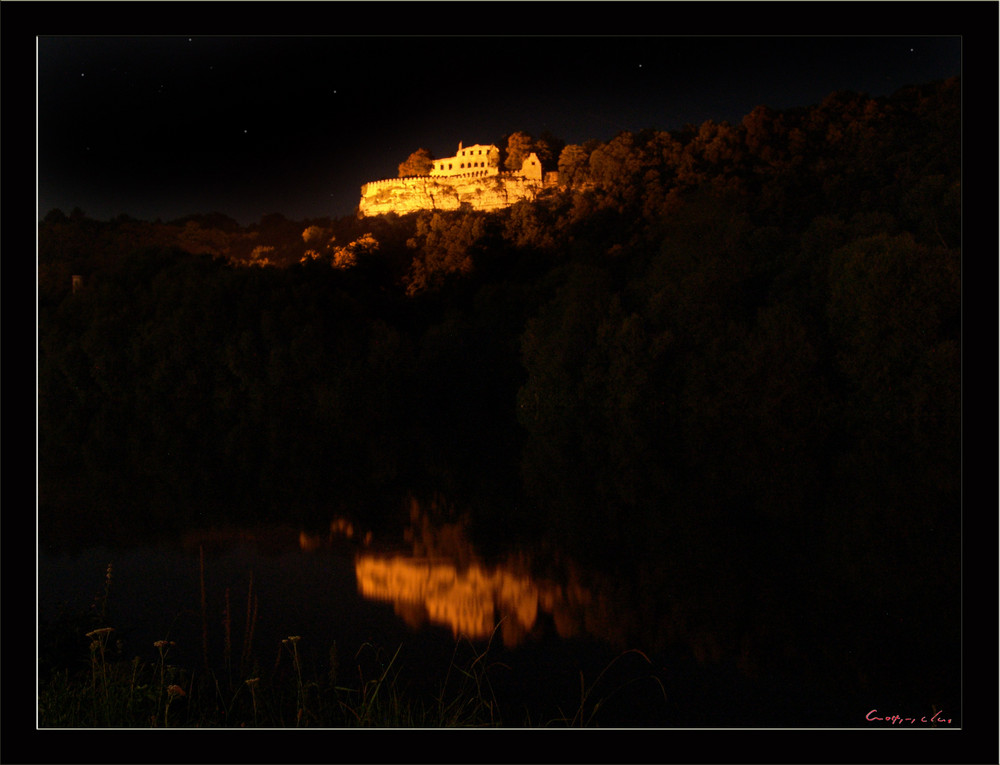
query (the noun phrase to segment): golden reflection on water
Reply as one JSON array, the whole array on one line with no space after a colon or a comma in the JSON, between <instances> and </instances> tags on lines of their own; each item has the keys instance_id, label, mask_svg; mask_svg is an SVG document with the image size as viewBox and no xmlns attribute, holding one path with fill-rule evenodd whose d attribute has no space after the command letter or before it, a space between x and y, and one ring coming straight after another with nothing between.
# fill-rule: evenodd
<instances>
[{"instance_id":1,"label":"golden reflection on water","mask_svg":"<svg viewBox=\"0 0 1000 765\"><path fill-rule=\"evenodd\" d=\"M734 661L745 675L758 676L769 656L780 662L794 657L795 647L781 642L792 630L782 619L782 612L761 608L759 593L749 611L766 619L748 622L736 620L746 608L747 592L737 584L696 588L698 576L674 581L679 570L666 568L670 553L637 564L637 581L608 576L560 554L531 555L521 551L487 562L470 543L465 520L438 497L425 503L409 497L410 525L398 543L379 539L377 545L371 533L345 517L336 517L322 534L283 525L251 528L235 527L201 529L188 532L181 538L185 549L212 554L236 544L251 545L263 556L283 555L293 546L307 553L339 545L353 551L358 594L369 600L392 604L397 615L415 629L430 626L449 628L455 635L486 641L496 632L508 648L522 644L527 638L553 634L561 638L589 636L621 649L642 647L658 651L669 645L685 647L699 664ZM660 590L669 578L671 590L665 594Z\"/></svg>"},{"instance_id":2,"label":"golden reflection on water","mask_svg":"<svg viewBox=\"0 0 1000 765\"><path fill-rule=\"evenodd\" d=\"M449 628L455 635L485 641L498 629L505 646L517 646L532 632L549 625L563 638L580 635L583 631L603 633L614 631L598 623L607 610L590 591L571 575L563 583L540 578L531 574L527 559L515 555L503 562L488 565L481 559L465 536L463 522L435 524L429 518L435 508L424 509L416 499L410 498L411 527L405 536L411 547L406 552L363 550L355 554L355 569L359 591L367 599L393 604L395 612L412 627L436 626ZM347 523L339 519L331 523L331 537L337 535L347 538L356 533ZM299 546L308 550L321 546L329 540L302 532Z\"/></svg>"},{"instance_id":3,"label":"golden reflection on water","mask_svg":"<svg viewBox=\"0 0 1000 765\"><path fill-rule=\"evenodd\" d=\"M303 531L299 532L299 548L308 552L327 546L339 537L348 540L356 539L355 525L345 518L339 517L331 521L329 534L325 537ZM358 535L361 542L365 545L371 544L372 538L371 531Z\"/></svg>"},{"instance_id":4,"label":"golden reflection on water","mask_svg":"<svg viewBox=\"0 0 1000 765\"><path fill-rule=\"evenodd\" d=\"M524 635L535 625L540 607L551 603L552 597L545 598L536 584L527 578L499 567L490 569L475 564L461 571L452 561L406 556L382 557L370 554L357 555L355 566L359 590L365 598L394 603L398 614L415 628L427 623L451 628L454 634L477 639L488 639L502 617L503 623L501 628L505 644Z\"/></svg>"},{"instance_id":5,"label":"golden reflection on water","mask_svg":"<svg viewBox=\"0 0 1000 765\"><path fill-rule=\"evenodd\" d=\"M648 597L648 581L632 586L590 570L567 558L544 556L544 566L536 566L527 552L510 553L503 560L486 562L469 541L466 522L438 498L425 503L409 498L410 524L400 544L372 544L372 537L339 517L331 523L329 534L300 533L299 546L308 551L343 541L355 547L354 562L358 591L365 599L392 604L395 614L415 629L432 626L450 629L454 636L487 641L496 633L507 647L516 647L530 638L553 634L562 639L587 636L624 650L641 645L657 651L669 644L686 646L697 663L714 663L733 659L744 673L753 677L759 670L760 635L746 633L738 623L719 622L711 607L721 608L733 600L714 602L727 593L700 592L693 602ZM773 634L767 642L773 652L776 648ZM458 521L435 520L459 517Z\"/></svg>"}]
</instances>

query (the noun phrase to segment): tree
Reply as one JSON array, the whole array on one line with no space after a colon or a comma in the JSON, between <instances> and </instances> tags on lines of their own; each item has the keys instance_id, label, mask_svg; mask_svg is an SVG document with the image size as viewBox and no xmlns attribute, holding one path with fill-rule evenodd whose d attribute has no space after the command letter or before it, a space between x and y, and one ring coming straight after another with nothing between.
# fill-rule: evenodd
<instances>
[{"instance_id":1,"label":"tree","mask_svg":"<svg viewBox=\"0 0 1000 765\"><path fill-rule=\"evenodd\" d=\"M420 148L412 153L398 168L399 177L403 177L422 176L430 174L433 167L434 156L428 149Z\"/></svg>"},{"instance_id":2,"label":"tree","mask_svg":"<svg viewBox=\"0 0 1000 765\"><path fill-rule=\"evenodd\" d=\"M455 213L445 214L435 212L418 219L414 236L407 241L407 247L416 251L405 279L407 294L412 296L428 290L438 290L454 276L467 276L474 271L474 257L478 244L486 234L486 218L481 214Z\"/></svg>"},{"instance_id":3,"label":"tree","mask_svg":"<svg viewBox=\"0 0 1000 765\"><path fill-rule=\"evenodd\" d=\"M560 184L570 186L586 181L588 177L588 167L589 154L582 146L574 144L567 144L559 155L558 166Z\"/></svg>"},{"instance_id":4,"label":"tree","mask_svg":"<svg viewBox=\"0 0 1000 765\"><path fill-rule=\"evenodd\" d=\"M250 259L250 264L262 267L276 264L269 257L275 252L276 247L268 245L260 245L253 248Z\"/></svg>"},{"instance_id":5,"label":"tree","mask_svg":"<svg viewBox=\"0 0 1000 765\"><path fill-rule=\"evenodd\" d=\"M377 252L379 248L379 243L371 233L366 233L344 247L334 247L332 261L333 268L347 269L357 265L359 255L364 256Z\"/></svg>"},{"instance_id":6,"label":"tree","mask_svg":"<svg viewBox=\"0 0 1000 765\"><path fill-rule=\"evenodd\" d=\"M310 225L303 230L302 235L302 239L307 245L316 246L324 246L330 243L334 238L331 232L323 227L318 225Z\"/></svg>"},{"instance_id":7,"label":"tree","mask_svg":"<svg viewBox=\"0 0 1000 765\"><path fill-rule=\"evenodd\" d=\"M202 227L196 220L188 220L178 233L177 240L179 246L186 251L195 254L203 253L218 256L226 256L230 250L230 236L224 231L209 227ZM119 225L126 225L126 222Z\"/></svg>"},{"instance_id":8,"label":"tree","mask_svg":"<svg viewBox=\"0 0 1000 765\"><path fill-rule=\"evenodd\" d=\"M543 131L535 142L534 146L534 150L543 166L543 170L547 172L558 169L557 164L561 153L566 144L564 140L557 137L548 131Z\"/></svg>"},{"instance_id":9,"label":"tree","mask_svg":"<svg viewBox=\"0 0 1000 765\"><path fill-rule=\"evenodd\" d=\"M522 131L517 131L509 136L507 141L506 156L504 163L504 169L511 171L516 171L520 170L524 161L534 149L534 141L530 135Z\"/></svg>"}]
</instances>

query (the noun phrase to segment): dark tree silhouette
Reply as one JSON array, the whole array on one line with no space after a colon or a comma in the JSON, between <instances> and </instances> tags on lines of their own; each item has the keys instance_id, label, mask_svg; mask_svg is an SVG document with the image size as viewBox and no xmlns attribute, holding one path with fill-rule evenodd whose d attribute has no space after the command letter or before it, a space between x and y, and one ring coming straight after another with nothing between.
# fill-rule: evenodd
<instances>
[{"instance_id":1,"label":"dark tree silhouette","mask_svg":"<svg viewBox=\"0 0 1000 765\"><path fill-rule=\"evenodd\" d=\"M433 155L428 149L420 148L409 155L409 157L400 164L398 168L398 173L399 177L403 177L424 176L429 174L433 168Z\"/></svg>"}]
</instances>

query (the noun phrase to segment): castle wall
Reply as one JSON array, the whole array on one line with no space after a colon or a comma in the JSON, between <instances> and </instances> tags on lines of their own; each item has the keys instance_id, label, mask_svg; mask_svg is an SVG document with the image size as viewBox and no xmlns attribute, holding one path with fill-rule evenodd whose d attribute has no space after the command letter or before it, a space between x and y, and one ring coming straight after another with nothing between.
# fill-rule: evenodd
<instances>
[{"instance_id":1,"label":"castle wall","mask_svg":"<svg viewBox=\"0 0 1000 765\"><path fill-rule=\"evenodd\" d=\"M504 173L488 176L479 176L474 169L470 173L447 177L425 176L389 179L371 182L362 186L359 212L363 217L393 212L401 215L422 210L456 210L467 204L473 209L487 211L501 209L523 200L534 200L542 187L540 172L538 178L527 178L519 174Z\"/></svg>"}]
</instances>

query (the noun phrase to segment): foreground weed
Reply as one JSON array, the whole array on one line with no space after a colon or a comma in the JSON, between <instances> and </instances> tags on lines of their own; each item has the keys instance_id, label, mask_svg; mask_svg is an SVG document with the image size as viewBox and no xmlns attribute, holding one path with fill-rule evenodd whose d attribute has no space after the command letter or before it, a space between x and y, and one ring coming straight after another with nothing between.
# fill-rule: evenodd
<instances>
[{"instance_id":1,"label":"foreground weed","mask_svg":"<svg viewBox=\"0 0 1000 765\"><path fill-rule=\"evenodd\" d=\"M176 645L175 641L162 640L154 641L154 647L158 648L159 656L158 664L161 687L165 687L166 658L170 648Z\"/></svg>"},{"instance_id":2,"label":"foreground weed","mask_svg":"<svg viewBox=\"0 0 1000 765\"><path fill-rule=\"evenodd\" d=\"M246 608L246 619L242 649L240 667L241 674L246 674L252 659L253 643L253 637L258 615L258 602L254 587L253 572L251 571L249 577Z\"/></svg>"},{"instance_id":3,"label":"foreground weed","mask_svg":"<svg viewBox=\"0 0 1000 765\"><path fill-rule=\"evenodd\" d=\"M491 667L504 665L488 664L489 653L500 623L494 630L485 649L477 651L471 642L464 638L457 642L440 694L437 698L437 725L445 727L467 726L488 727L502 726L502 722L497 701L488 673ZM472 659L465 665L457 661L459 651L464 645L472 650ZM456 687L451 687L454 678Z\"/></svg>"},{"instance_id":4,"label":"foreground weed","mask_svg":"<svg viewBox=\"0 0 1000 765\"><path fill-rule=\"evenodd\" d=\"M420 666L421 674L411 676L402 665L403 644L391 652L367 642L354 655L357 677L339 665L336 643L329 648L329 668L315 668L305 659L303 637L294 634L279 642L273 672L263 672L251 648L258 610L252 572L247 592L243 651L236 666L229 593L226 593L223 632L225 638L219 675L212 668L196 671L170 663L176 642L164 638L151 643L155 658L147 664L140 656L124 660L122 640L112 641L117 632L111 625L64 634L77 642L80 662L75 666L54 663L39 674L38 717L40 727L90 728L99 727L388 727L497 727L505 725L491 676L497 669L510 670L490 656L499 623L483 649L464 637L457 640L440 686L428 686L421 677L429 668ZM611 700L633 683L651 676L621 680L622 672L610 672L624 656L634 653L650 664L643 653L631 650L614 659L589 686L580 674L580 700L577 708L550 721L548 725L592 726ZM208 643L202 618L202 654L194 661L201 666ZM111 567L105 576L104 604L110 588ZM85 657L84 645L89 645L89 663Z\"/></svg>"},{"instance_id":5,"label":"foreground weed","mask_svg":"<svg viewBox=\"0 0 1000 765\"><path fill-rule=\"evenodd\" d=\"M302 676L302 671L298 648L298 644L302 636L290 636L282 641L283 646L287 648L291 654L296 678L296 727L300 727L307 715L305 703L305 693Z\"/></svg>"},{"instance_id":6,"label":"foreground weed","mask_svg":"<svg viewBox=\"0 0 1000 765\"><path fill-rule=\"evenodd\" d=\"M253 709L254 727L258 726L257 686L259 685L260 679L259 677L246 679L245 683L250 691Z\"/></svg>"},{"instance_id":7,"label":"foreground weed","mask_svg":"<svg viewBox=\"0 0 1000 765\"><path fill-rule=\"evenodd\" d=\"M595 727L598 713L611 698L621 693L626 688L638 682L652 680L657 684L665 700L666 692L660 680L652 674L628 679L611 689L606 696L598 696L597 691L605 677L625 656L638 655L648 666L653 664L644 653L636 649L632 649L619 655L603 668L594 682L588 688L585 682L583 672L580 673L580 700L579 705L572 717L562 716L552 721L553 724L558 723L564 724L570 727Z\"/></svg>"},{"instance_id":8,"label":"foreground weed","mask_svg":"<svg viewBox=\"0 0 1000 765\"><path fill-rule=\"evenodd\" d=\"M338 686L336 690L342 694L337 700L349 724L361 727L398 726L407 726L415 724L409 705L403 701L398 681L398 671L397 662L402 646L398 647L387 663L384 650L370 643L364 643L355 656L358 660L359 690ZM369 653L376 667L377 676L366 679L361 662Z\"/></svg>"},{"instance_id":9,"label":"foreground weed","mask_svg":"<svg viewBox=\"0 0 1000 765\"><path fill-rule=\"evenodd\" d=\"M110 725L110 693L108 685L107 646L109 637L114 628L110 627L103 627L87 633L86 637L91 639L90 647L92 679L92 691L95 702L99 696L103 702L103 721L105 725ZM94 723L97 724L97 707L95 703L94 710L95 714ZM98 675L100 679L100 691L98 687Z\"/></svg>"},{"instance_id":10,"label":"foreground weed","mask_svg":"<svg viewBox=\"0 0 1000 765\"><path fill-rule=\"evenodd\" d=\"M167 700L166 707L164 711L164 728L170 728L169 716L170 708L175 699L179 699L187 696L188 695L180 685L172 684L166 688L167 696Z\"/></svg>"},{"instance_id":11,"label":"foreground weed","mask_svg":"<svg viewBox=\"0 0 1000 765\"><path fill-rule=\"evenodd\" d=\"M113 565L109 562L106 569L103 590L95 599L94 606L97 610L99 622L107 624L110 618L109 608L113 570Z\"/></svg>"}]
</instances>

